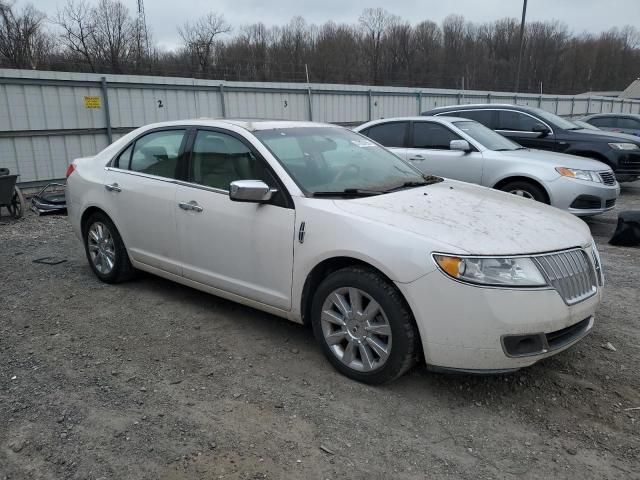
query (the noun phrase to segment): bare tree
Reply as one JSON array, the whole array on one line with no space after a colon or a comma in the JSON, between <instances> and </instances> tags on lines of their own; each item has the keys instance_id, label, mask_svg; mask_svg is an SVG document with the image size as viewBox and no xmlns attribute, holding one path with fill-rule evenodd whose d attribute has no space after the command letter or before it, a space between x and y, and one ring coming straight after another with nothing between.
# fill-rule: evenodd
<instances>
[{"instance_id":1,"label":"bare tree","mask_svg":"<svg viewBox=\"0 0 640 480\"><path fill-rule=\"evenodd\" d=\"M210 12L204 17L193 23L187 22L182 26L178 28L178 32L183 41L186 52L195 58L200 69L203 73L207 72L213 60L214 47L218 36L231 30L230 26L225 20L223 15Z\"/></svg>"},{"instance_id":2,"label":"bare tree","mask_svg":"<svg viewBox=\"0 0 640 480\"><path fill-rule=\"evenodd\" d=\"M378 84L379 80L380 66L382 54L382 43L384 34L388 27L394 20L394 16L390 15L387 11L381 8L366 8L358 19L363 32L363 49L368 62L371 76L371 80L374 84Z\"/></svg>"},{"instance_id":3,"label":"bare tree","mask_svg":"<svg viewBox=\"0 0 640 480\"><path fill-rule=\"evenodd\" d=\"M60 36L61 42L73 58L79 58L87 62L92 71L97 71L98 67L107 68L117 73L123 71L123 65L128 64L137 54L137 34L136 25L125 5L118 0L100 0L95 7L90 6L85 0L68 0L64 7L56 13L55 23L60 27L62 32Z\"/></svg>"},{"instance_id":4,"label":"bare tree","mask_svg":"<svg viewBox=\"0 0 640 480\"><path fill-rule=\"evenodd\" d=\"M43 24L46 16L29 4L19 12L14 9L14 3L0 0L0 54L11 67L18 68L37 68L42 59L49 53L47 50L52 47L51 37L44 31Z\"/></svg>"}]
</instances>

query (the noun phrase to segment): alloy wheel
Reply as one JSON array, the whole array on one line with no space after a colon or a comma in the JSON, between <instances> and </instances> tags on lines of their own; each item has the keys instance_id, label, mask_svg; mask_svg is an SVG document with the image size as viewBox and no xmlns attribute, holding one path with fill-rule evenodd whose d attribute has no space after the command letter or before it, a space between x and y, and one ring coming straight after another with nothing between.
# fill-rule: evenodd
<instances>
[{"instance_id":1,"label":"alloy wheel","mask_svg":"<svg viewBox=\"0 0 640 480\"><path fill-rule=\"evenodd\" d=\"M116 262L115 243L112 235L107 226L100 222L94 222L88 230L88 248L91 260L97 271L102 274L107 275L113 270Z\"/></svg>"},{"instance_id":2,"label":"alloy wheel","mask_svg":"<svg viewBox=\"0 0 640 480\"><path fill-rule=\"evenodd\" d=\"M509 193L522 197L535 200L534 196L529 192L525 190L521 189L516 189L514 190L510 190Z\"/></svg>"},{"instance_id":3,"label":"alloy wheel","mask_svg":"<svg viewBox=\"0 0 640 480\"><path fill-rule=\"evenodd\" d=\"M383 366L389 358L392 345L392 334L389 320L378 302L365 292L357 288L349 287L344 287L335 290L327 297L323 305L321 315L321 326L324 338L332 353L345 365L352 369L362 372L370 372Z\"/></svg>"}]
</instances>

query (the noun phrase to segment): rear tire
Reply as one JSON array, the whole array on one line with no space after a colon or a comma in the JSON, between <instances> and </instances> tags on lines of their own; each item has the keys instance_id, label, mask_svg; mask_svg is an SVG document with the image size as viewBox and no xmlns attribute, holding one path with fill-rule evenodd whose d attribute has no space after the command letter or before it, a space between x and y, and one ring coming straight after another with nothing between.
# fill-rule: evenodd
<instances>
[{"instance_id":1,"label":"rear tire","mask_svg":"<svg viewBox=\"0 0 640 480\"><path fill-rule=\"evenodd\" d=\"M111 220L107 215L101 212L94 212L87 220L83 229L83 237L86 255L90 266L96 276L103 282L112 284L121 282L131 278L134 271L120 234Z\"/></svg>"},{"instance_id":2,"label":"rear tire","mask_svg":"<svg viewBox=\"0 0 640 480\"><path fill-rule=\"evenodd\" d=\"M541 187L531 182L521 180L517 180L505 184L500 187L499 190L519 196L537 201L543 203L548 204L550 203L546 193Z\"/></svg>"},{"instance_id":3,"label":"rear tire","mask_svg":"<svg viewBox=\"0 0 640 480\"><path fill-rule=\"evenodd\" d=\"M312 303L311 319L314 333L330 363L340 372L349 378L368 384L380 384L392 381L405 373L413 366L420 351L419 336L412 313L396 287L380 274L372 269L358 266L344 268L330 274L317 288Z\"/></svg>"}]
</instances>

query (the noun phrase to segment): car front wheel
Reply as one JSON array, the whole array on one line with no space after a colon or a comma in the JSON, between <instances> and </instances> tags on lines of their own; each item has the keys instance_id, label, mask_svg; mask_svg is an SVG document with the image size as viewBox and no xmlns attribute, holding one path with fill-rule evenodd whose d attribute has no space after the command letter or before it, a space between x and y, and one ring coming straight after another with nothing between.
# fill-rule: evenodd
<instances>
[{"instance_id":1,"label":"car front wheel","mask_svg":"<svg viewBox=\"0 0 640 480\"><path fill-rule=\"evenodd\" d=\"M362 267L348 267L332 273L320 285L315 293L312 305L312 322L315 335L321 343L324 353L335 368L348 377L368 384L378 384L391 381L405 373L415 362L419 349L419 337L411 311L395 286L374 270Z\"/></svg>"},{"instance_id":2,"label":"car front wheel","mask_svg":"<svg viewBox=\"0 0 640 480\"><path fill-rule=\"evenodd\" d=\"M502 191L548 204L549 202L546 194L542 188L530 182L524 181L514 181L503 185L500 189Z\"/></svg>"}]
</instances>

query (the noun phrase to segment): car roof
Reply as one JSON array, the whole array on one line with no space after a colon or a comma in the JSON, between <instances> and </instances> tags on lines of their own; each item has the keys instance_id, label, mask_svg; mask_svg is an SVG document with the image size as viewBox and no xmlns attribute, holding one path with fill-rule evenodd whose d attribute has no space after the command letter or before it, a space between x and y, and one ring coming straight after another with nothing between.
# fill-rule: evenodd
<instances>
[{"instance_id":1,"label":"car roof","mask_svg":"<svg viewBox=\"0 0 640 480\"><path fill-rule=\"evenodd\" d=\"M435 116L422 115L420 116L393 117L378 119L369 121L355 127L356 131L364 127L366 128L385 123L392 122L407 122L412 121L423 122L427 121L446 122L475 121L474 120L453 116L445 116L447 115Z\"/></svg>"},{"instance_id":2,"label":"car roof","mask_svg":"<svg viewBox=\"0 0 640 480\"><path fill-rule=\"evenodd\" d=\"M525 105L520 105L504 103L487 103L483 104L462 104L445 106L435 107L427 112L449 110L470 109L491 108L518 108L525 109L532 108Z\"/></svg>"},{"instance_id":3,"label":"car roof","mask_svg":"<svg viewBox=\"0 0 640 480\"><path fill-rule=\"evenodd\" d=\"M146 126L156 128L170 126L170 127L179 126L201 126L218 127L222 128L232 125L251 131L293 128L328 127L338 128L340 126L326 123L303 121L279 120L240 118L236 119L230 118L199 118L197 119L188 119L155 123Z\"/></svg>"}]
</instances>

